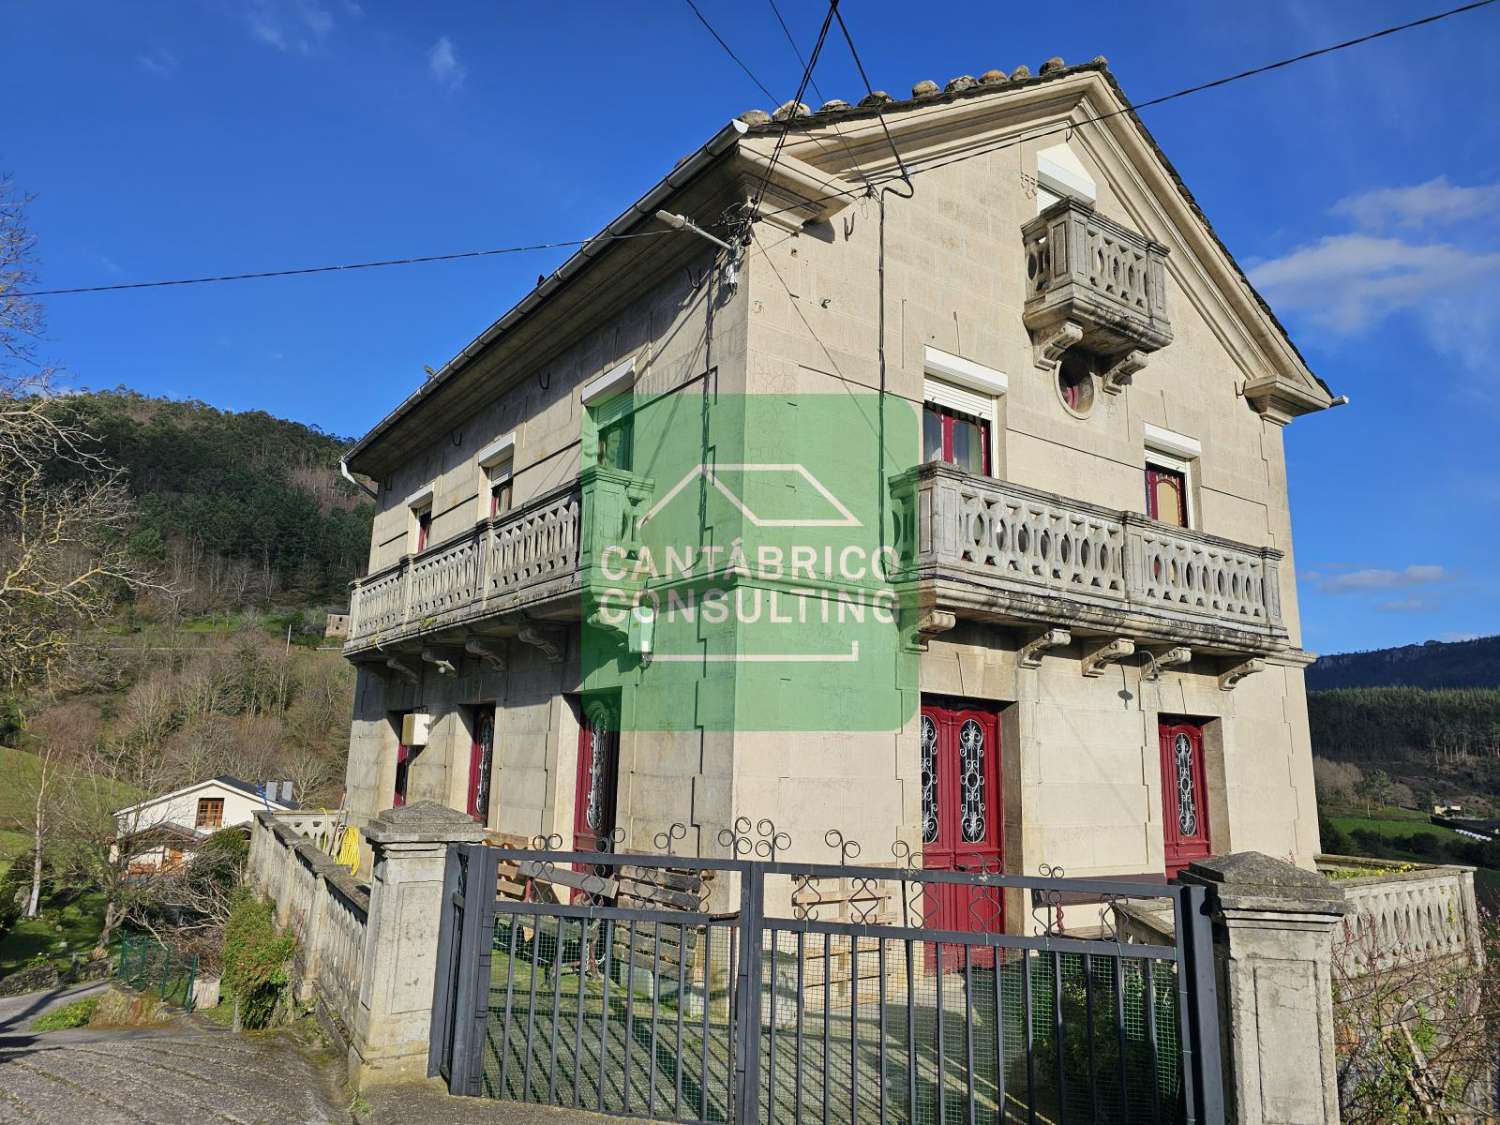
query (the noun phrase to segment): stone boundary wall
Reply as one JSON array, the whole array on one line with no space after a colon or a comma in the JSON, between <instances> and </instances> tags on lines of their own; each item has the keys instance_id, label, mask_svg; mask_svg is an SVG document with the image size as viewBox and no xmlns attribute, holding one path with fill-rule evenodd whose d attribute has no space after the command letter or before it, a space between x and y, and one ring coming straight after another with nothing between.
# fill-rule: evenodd
<instances>
[{"instance_id":1,"label":"stone boundary wall","mask_svg":"<svg viewBox=\"0 0 1500 1125\"><path fill-rule=\"evenodd\" d=\"M1391 862L1340 856L1319 856L1318 867L1324 874L1337 869L1346 875L1329 881L1343 893L1347 908L1343 925L1335 937L1335 961L1368 966L1368 970L1401 966L1410 967L1462 957L1478 967L1483 961L1473 868L1455 865L1418 865L1407 871L1390 871ZM1348 875L1368 869L1369 875Z\"/></svg>"},{"instance_id":2,"label":"stone boundary wall","mask_svg":"<svg viewBox=\"0 0 1500 1125\"><path fill-rule=\"evenodd\" d=\"M294 932L299 944L294 985L299 1000L320 999L338 1023L346 1041L354 1024L364 967L365 946L370 906L369 892L348 870L319 849L314 839L330 827L320 822L329 814L259 812L254 817L249 862L249 877L252 885L274 902L276 922Z\"/></svg>"}]
</instances>

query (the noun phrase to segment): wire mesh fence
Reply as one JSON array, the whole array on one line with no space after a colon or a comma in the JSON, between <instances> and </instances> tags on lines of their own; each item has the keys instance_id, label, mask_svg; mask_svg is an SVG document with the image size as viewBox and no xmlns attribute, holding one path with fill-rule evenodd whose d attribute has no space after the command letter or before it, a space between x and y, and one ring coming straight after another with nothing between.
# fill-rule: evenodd
<instances>
[{"instance_id":1,"label":"wire mesh fence","mask_svg":"<svg viewBox=\"0 0 1500 1125\"><path fill-rule=\"evenodd\" d=\"M199 965L198 956L177 950L148 936L125 933L122 938L115 977L135 990L154 994L163 1002L191 1011L194 1006L194 989Z\"/></svg>"},{"instance_id":2,"label":"wire mesh fence","mask_svg":"<svg viewBox=\"0 0 1500 1125\"><path fill-rule=\"evenodd\" d=\"M524 852L472 846L451 852L439 1010L434 1017L433 1071L448 1076L452 1092L656 1119L695 1122L866 1122L895 1125L982 1125L1001 1122L1196 1123L1223 1120L1210 944L1198 889L972 873L594 853ZM1156 899L1168 909L1143 936L1118 924L1062 929L1060 901L1068 894L1085 897L1106 923L1126 901ZM493 890L502 861L562 891L550 902L497 899ZM1005 926L1005 895L1032 904L1034 924ZM714 874L737 910L708 914L707 879ZM686 863L706 877L684 893Z\"/></svg>"}]
</instances>

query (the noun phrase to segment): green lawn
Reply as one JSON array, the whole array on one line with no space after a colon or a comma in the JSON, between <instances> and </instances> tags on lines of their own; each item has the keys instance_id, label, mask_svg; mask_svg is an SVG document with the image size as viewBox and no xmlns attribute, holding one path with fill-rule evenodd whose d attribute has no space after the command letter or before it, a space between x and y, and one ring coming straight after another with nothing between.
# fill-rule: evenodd
<instances>
[{"instance_id":1,"label":"green lawn","mask_svg":"<svg viewBox=\"0 0 1500 1125\"><path fill-rule=\"evenodd\" d=\"M63 906L44 904L41 916L35 919L21 919L5 937L0 939L0 977L17 970L38 954L49 957L60 965L66 964L73 953L85 955L93 948L103 923L104 897L100 892L85 892Z\"/></svg>"}]
</instances>

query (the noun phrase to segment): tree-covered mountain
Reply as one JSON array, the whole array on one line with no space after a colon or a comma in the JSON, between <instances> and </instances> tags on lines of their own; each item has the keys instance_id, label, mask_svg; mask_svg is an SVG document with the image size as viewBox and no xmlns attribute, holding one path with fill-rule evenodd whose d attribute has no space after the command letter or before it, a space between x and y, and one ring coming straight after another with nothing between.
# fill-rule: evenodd
<instances>
[{"instance_id":1,"label":"tree-covered mountain","mask_svg":"<svg viewBox=\"0 0 1500 1125\"><path fill-rule=\"evenodd\" d=\"M312 427L259 412L226 412L200 402L152 398L122 388L58 397L50 407L96 439L98 456L121 469L137 510L129 545L135 554L157 565L186 611L277 602L342 602L347 583L361 571L366 558L373 509L367 498L339 475L338 458L350 442Z\"/></svg>"},{"instance_id":2,"label":"tree-covered mountain","mask_svg":"<svg viewBox=\"0 0 1500 1125\"><path fill-rule=\"evenodd\" d=\"M1500 688L1500 635L1454 642L1428 641L1424 643L1371 651L1322 656L1307 670L1306 680L1309 691L1333 689L1399 686L1430 688Z\"/></svg>"}]
</instances>

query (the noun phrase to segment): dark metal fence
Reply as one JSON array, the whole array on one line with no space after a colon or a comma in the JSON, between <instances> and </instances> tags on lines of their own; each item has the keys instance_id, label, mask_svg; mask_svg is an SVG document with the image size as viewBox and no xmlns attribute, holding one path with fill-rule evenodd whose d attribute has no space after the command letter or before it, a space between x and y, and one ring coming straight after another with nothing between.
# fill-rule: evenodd
<instances>
[{"instance_id":1,"label":"dark metal fence","mask_svg":"<svg viewBox=\"0 0 1500 1125\"><path fill-rule=\"evenodd\" d=\"M122 935L119 959L115 974L116 978L138 991L155 993L161 1000L189 1011L194 1008L194 989L198 968L198 955L184 953L147 936L127 934Z\"/></svg>"},{"instance_id":2,"label":"dark metal fence","mask_svg":"<svg viewBox=\"0 0 1500 1125\"><path fill-rule=\"evenodd\" d=\"M763 848L764 861L619 853L455 847L449 856L432 1045L432 1072L446 1077L452 1092L675 1121L976 1125L1002 1122L1219 1123L1223 1116L1211 944L1200 887L921 869L919 856L899 855L896 866L856 866L857 848L843 845L840 864L791 863ZM555 902L502 900L494 891L506 863L526 881L555 891ZM729 850L743 857L757 841L731 836ZM1030 926L1005 925L1018 912L1034 916Z\"/></svg>"}]
</instances>

